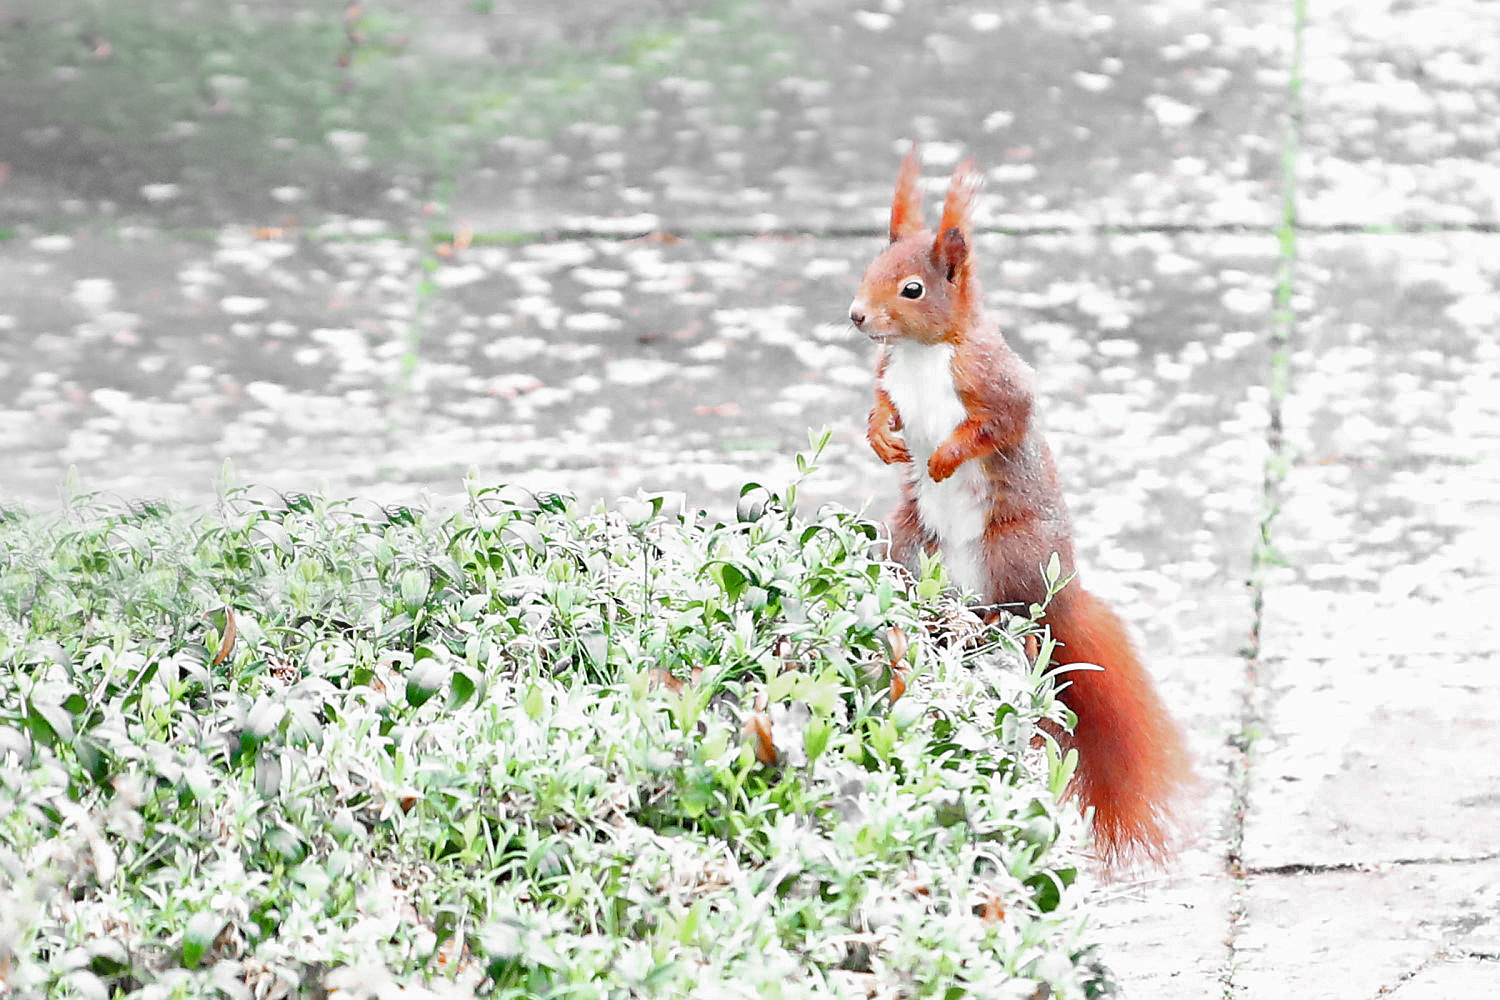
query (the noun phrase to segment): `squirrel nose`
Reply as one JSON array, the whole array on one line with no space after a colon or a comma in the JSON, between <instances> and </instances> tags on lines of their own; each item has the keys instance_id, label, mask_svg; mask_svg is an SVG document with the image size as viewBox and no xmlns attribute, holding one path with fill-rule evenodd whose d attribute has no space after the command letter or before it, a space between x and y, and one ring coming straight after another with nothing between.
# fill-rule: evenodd
<instances>
[{"instance_id":1,"label":"squirrel nose","mask_svg":"<svg viewBox=\"0 0 1500 1000\"><path fill-rule=\"evenodd\" d=\"M849 317L852 323L858 328L862 328L866 319L866 314L856 306L850 308Z\"/></svg>"}]
</instances>

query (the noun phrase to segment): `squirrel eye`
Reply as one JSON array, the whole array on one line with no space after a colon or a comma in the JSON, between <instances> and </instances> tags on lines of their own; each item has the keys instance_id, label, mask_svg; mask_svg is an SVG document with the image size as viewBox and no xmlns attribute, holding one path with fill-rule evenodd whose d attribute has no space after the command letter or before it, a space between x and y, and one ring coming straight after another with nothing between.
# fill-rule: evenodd
<instances>
[{"instance_id":1,"label":"squirrel eye","mask_svg":"<svg viewBox=\"0 0 1500 1000\"><path fill-rule=\"evenodd\" d=\"M899 294L903 297L910 299L917 299L921 298L924 292L924 287L921 282L913 280L906 283L901 289Z\"/></svg>"}]
</instances>

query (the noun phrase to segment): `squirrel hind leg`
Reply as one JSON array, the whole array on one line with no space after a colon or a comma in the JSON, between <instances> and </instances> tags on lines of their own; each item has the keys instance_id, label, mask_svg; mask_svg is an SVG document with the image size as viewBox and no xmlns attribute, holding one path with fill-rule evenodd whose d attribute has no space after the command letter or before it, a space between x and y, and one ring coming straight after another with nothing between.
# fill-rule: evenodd
<instances>
[{"instance_id":1,"label":"squirrel hind leg","mask_svg":"<svg viewBox=\"0 0 1500 1000\"><path fill-rule=\"evenodd\" d=\"M887 517L886 525L889 536L889 559L915 572L919 569L921 553L933 551L936 547L936 540L922 523L914 491L909 483L903 481L901 498L896 506Z\"/></svg>"}]
</instances>

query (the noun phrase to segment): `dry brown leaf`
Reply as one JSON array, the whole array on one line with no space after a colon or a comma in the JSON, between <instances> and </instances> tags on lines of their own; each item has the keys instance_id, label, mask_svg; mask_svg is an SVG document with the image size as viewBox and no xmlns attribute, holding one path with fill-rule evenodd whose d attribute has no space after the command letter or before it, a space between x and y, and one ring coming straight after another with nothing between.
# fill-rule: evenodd
<instances>
[{"instance_id":1,"label":"dry brown leaf","mask_svg":"<svg viewBox=\"0 0 1500 1000\"><path fill-rule=\"evenodd\" d=\"M681 694L685 686L684 683L670 672L661 668L652 668L648 673L649 687L663 687L674 694Z\"/></svg>"},{"instance_id":2,"label":"dry brown leaf","mask_svg":"<svg viewBox=\"0 0 1500 1000\"><path fill-rule=\"evenodd\" d=\"M906 667L893 665L891 673L891 680L889 698L890 704L894 705L904 694L907 688L907 676L910 672Z\"/></svg>"},{"instance_id":3,"label":"dry brown leaf","mask_svg":"<svg viewBox=\"0 0 1500 1000\"><path fill-rule=\"evenodd\" d=\"M1034 662L1038 657L1040 650L1040 638L1035 634L1027 634L1023 640L1023 644L1025 655L1028 662Z\"/></svg>"},{"instance_id":4,"label":"dry brown leaf","mask_svg":"<svg viewBox=\"0 0 1500 1000\"><path fill-rule=\"evenodd\" d=\"M237 628L232 611L227 606L224 610L225 620L225 626L220 645L212 661L212 665L216 666L223 662L231 653L237 638Z\"/></svg>"},{"instance_id":5,"label":"dry brown leaf","mask_svg":"<svg viewBox=\"0 0 1500 1000\"><path fill-rule=\"evenodd\" d=\"M904 631L898 627L891 627L884 633L884 639L889 651L891 661L894 666L905 660L909 647L909 640Z\"/></svg>"},{"instance_id":6,"label":"dry brown leaf","mask_svg":"<svg viewBox=\"0 0 1500 1000\"><path fill-rule=\"evenodd\" d=\"M756 758L761 764L772 765L776 763L777 755L772 736L772 722L770 716L762 711L757 711L750 716L745 725L745 734L754 741Z\"/></svg>"}]
</instances>

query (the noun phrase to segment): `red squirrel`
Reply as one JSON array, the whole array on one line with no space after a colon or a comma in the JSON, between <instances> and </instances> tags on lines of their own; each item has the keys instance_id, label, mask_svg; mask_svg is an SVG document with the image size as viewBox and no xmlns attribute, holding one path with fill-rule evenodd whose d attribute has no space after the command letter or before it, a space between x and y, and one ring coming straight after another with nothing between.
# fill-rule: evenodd
<instances>
[{"instance_id":1,"label":"red squirrel","mask_svg":"<svg viewBox=\"0 0 1500 1000\"><path fill-rule=\"evenodd\" d=\"M974 271L971 214L982 176L970 159L959 164L952 175L936 234L922 226L918 152L913 145L900 170L890 215L889 244L866 270L849 313L853 325L879 345L868 441L882 462L902 466L901 497L888 522L892 560L914 567L922 552L937 553L953 583L978 595L984 606L1009 606L1023 614L1048 594L1041 569L1055 553L1071 581L1047 603L1044 618L1058 644L1054 663L1098 665L1061 673L1061 698L1077 717L1075 730L1061 738L1080 755L1069 793L1093 811L1094 846L1106 871L1164 862L1176 850L1176 806L1194 780L1184 738L1157 693L1119 617L1108 605L1080 587L1075 568L1070 519L1051 454L1034 419L1034 374L985 315Z\"/></svg>"}]
</instances>

